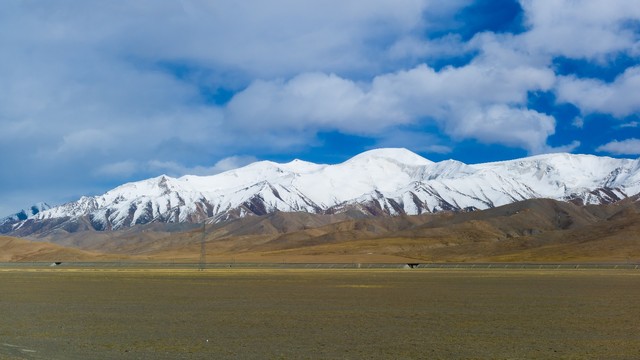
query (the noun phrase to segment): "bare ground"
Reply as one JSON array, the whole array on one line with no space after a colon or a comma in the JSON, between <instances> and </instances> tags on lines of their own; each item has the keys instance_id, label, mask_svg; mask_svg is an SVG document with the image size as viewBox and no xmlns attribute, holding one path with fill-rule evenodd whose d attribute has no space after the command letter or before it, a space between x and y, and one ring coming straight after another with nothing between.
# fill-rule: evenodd
<instances>
[{"instance_id":1,"label":"bare ground","mask_svg":"<svg viewBox=\"0 0 640 360\"><path fill-rule=\"evenodd\" d=\"M148 269L131 270L15 269L0 269L0 359L199 359L220 358L243 359L369 359L373 358L486 359L629 359L640 358L640 271L626 270L354 270L271 270L225 269L204 271Z\"/></svg>"}]
</instances>

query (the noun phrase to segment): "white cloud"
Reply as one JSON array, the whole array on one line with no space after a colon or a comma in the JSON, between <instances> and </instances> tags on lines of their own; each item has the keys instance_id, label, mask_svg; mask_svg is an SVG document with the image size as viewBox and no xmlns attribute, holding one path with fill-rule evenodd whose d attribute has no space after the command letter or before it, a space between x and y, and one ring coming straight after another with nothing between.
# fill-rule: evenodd
<instances>
[{"instance_id":1,"label":"white cloud","mask_svg":"<svg viewBox=\"0 0 640 360\"><path fill-rule=\"evenodd\" d=\"M541 0L519 0L525 12L525 21L529 28L527 32L522 35L522 40L526 47L533 52L573 58L586 58L604 61L609 55L619 52L627 52L638 46L638 37L629 23L640 19L640 8L635 0Z\"/></svg>"},{"instance_id":2,"label":"white cloud","mask_svg":"<svg viewBox=\"0 0 640 360\"><path fill-rule=\"evenodd\" d=\"M111 163L100 166L96 172L96 175L101 176L120 178L124 177L128 177L136 173L138 167L136 161L127 160L125 161Z\"/></svg>"},{"instance_id":3,"label":"white cloud","mask_svg":"<svg viewBox=\"0 0 640 360\"><path fill-rule=\"evenodd\" d=\"M572 121L572 126L577 127L575 128L582 129L584 126L584 118L580 117L575 117Z\"/></svg>"},{"instance_id":4,"label":"white cloud","mask_svg":"<svg viewBox=\"0 0 640 360\"><path fill-rule=\"evenodd\" d=\"M173 161L162 161L154 160L150 161L145 165L148 169L154 172L161 172L171 176L177 177L185 175L198 175L202 176L211 175L238 168L249 164L258 161L258 159L252 156L241 156L235 155L218 160L212 167L197 166L193 167L188 167Z\"/></svg>"},{"instance_id":5,"label":"white cloud","mask_svg":"<svg viewBox=\"0 0 640 360\"><path fill-rule=\"evenodd\" d=\"M530 153L540 153L545 152L547 138L555 132L555 120L550 116L531 110L500 105L495 105L485 108L465 108L460 110L459 121L449 124L449 131L453 136L464 139L473 138L485 143L496 143L514 147L524 148Z\"/></svg>"},{"instance_id":6,"label":"white cloud","mask_svg":"<svg viewBox=\"0 0 640 360\"><path fill-rule=\"evenodd\" d=\"M415 60L428 58L451 57L460 56L466 54L471 50L468 44L464 43L459 35L449 34L439 38L427 41L415 36L409 36L401 38L392 45L388 51L388 55L392 60L413 59Z\"/></svg>"},{"instance_id":7,"label":"white cloud","mask_svg":"<svg viewBox=\"0 0 640 360\"><path fill-rule=\"evenodd\" d=\"M611 154L620 155L640 155L640 139L633 138L620 141L615 140L604 145L598 147L596 150L600 152L606 152Z\"/></svg>"},{"instance_id":8,"label":"white cloud","mask_svg":"<svg viewBox=\"0 0 640 360\"><path fill-rule=\"evenodd\" d=\"M640 20L640 8L635 0L610 1L606 0L520 0L524 13L524 18L527 31L515 36L508 36L501 39L491 34L480 34L478 38L488 37L495 40L500 48L512 49L521 54L528 54L531 58L530 63L549 68L553 59L559 57L588 60L604 67L609 66L608 62L622 55L636 57L640 54L640 36L637 31ZM618 117L623 117L637 112L640 107L640 102L634 94L640 89L640 79L638 66L628 68L611 83L607 83L601 80L580 78L573 75L559 77L554 90L559 102L568 102L577 106L584 115L595 113L606 113Z\"/></svg>"},{"instance_id":9,"label":"white cloud","mask_svg":"<svg viewBox=\"0 0 640 360\"><path fill-rule=\"evenodd\" d=\"M598 113L606 113L611 114L617 117L623 117L636 113L640 111L640 71L640 66L636 66L627 69L624 73L620 75L611 83L606 83L600 80L592 79L583 79L572 76L559 77L557 88L557 92L558 100L562 102L569 102L579 107L583 114Z\"/></svg>"},{"instance_id":10,"label":"white cloud","mask_svg":"<svg viewBox=\"0 0 640 360\"><path fill-rule=\"evenodd\" d=\"M329 71L359 71L378 68L380 60L369 56L370 52L383 50L377 39L383 36L392 40L409 32L426 27L425 18L448 16L466 2L452 1L444 7L425 0L411 0L400 2L389 0L373 0L365 3L358 0L330 0L319 2L282 0L265 1L249 0L241 2L227 0L217 1L186 0L163 2L152 0L141 0L134 3L124 0L106 2L95 1L63 1L55 3L39 2L24 2L7 12L6 20L17 30L27 29L22 38L41 43L60 43L82 48L100 46L100 51L119 53L140 60L187 61L205 66L240 71L243 76L276 77L323 69Z\"/></svg>"},{"instance_id":11,"label":"white cloud","mask_svg":"<svg viewBox=\"0 0 640 360\"><path fill-rule=\"evenodd\" d=\"M531 57L513 50L513 37L485 35L469 47L454 35L427 41L422 35L431 29L445 29L454 19L456 11L471 1L464 0L441 3L418 0L402 2L379 0L365 3L355 0L314 3L278 0L267 5L262 2L202 1L161 2L144 0L133 5L129 2L65 1L56 4L28 2L7 6L0 17L0 46L7 50L0 53L0 76L4 81L0 93L0 132L16 143L31 142L43 160L77 166L80 158L95 172L102 164L130 160L143 162L160 152L167 153L162 161L182 162L179 155L167 154L176 144L204 154L203 159L250 149L289 149L310 144L319 130L333 130L376 137L394 127L434 119L445 129L445 123L462 121L453 108L504 104L521 108L529 90L548 89L554 74L543 67L528 64ZM438 71L422 66L399 71L396 63L444 54L460 54L476 49L482 54L468 66ZM236 87L248 86L223 109L207 104L201 88ZM195 73L181 76L180 65Z\"/></svg>"},{"instance_id":12,"label":"white cloud","mask_svg":"<svg viewBox=\"0 0 640 360\"><path fill-rule=\"evenodd\" d=\"M538 152L545 148L547 137L554 132L555 122L552 117L533 111L524 109L529 91L550 89L554 81L554 75L550 70L520 65L509 67L498 67L481 62L458 68L447 67L438 72L424 64L409 70L379 75L367 83L358 83L337 76L318 73L302 74L288 81L257 81L231 99L227 109L227 120L239 127L245 127L261 133L292 132L304 135L304 131L314 131L332 129L347 133L379 137L400 125L417 125L434 122L447 134L462 139L476 139L489 143L496 143L524 148L533 153Z\"/></svg>"},{"instance_id":13,"label":"white cloud","mask_svg":"<svg viewBox=\"0 0 640 360\"><path fill-rule=\"evenodd\" d=\"M573 0L522 1L529 31L519 35L480 33L467 42L447 31L465 22L455 17L458 10L473 1L389 0L269 1L132 1L63 0L54 2L8 1L0 13L0 151L13 154L0 159L2 169L17 169L16 176L0 178L0 187L14 191L28 179L40 186L56 182L78 193L96 192L95 178L138 176L160 171L180 175L188 173L209 174L242 164L254 158L234 158L231 154L285 151L312 147L320 130L367 136L382 145L405 140L416 150L445 153L452 150L455 140L470 139L526 149L531 153L549 151L548 138L556 130L554 117L528 108L528 97L532 91L556 91L559 100L573 103L585 113L602 112L622 116L638 113L639 67L631 68L612 83L573 77L557 78L549 64L555 55L603 62L620 54L640 56L637 28L640 10L635 1ZM436 70L421 63L463 54L470 61L464 65ZM213 105L210 94L221 88L235 93L228 105ZM429 134L405 129L421 129L424 125L441 133ZM215 166L197 165L228 156ZM574 149L576 142L559 148Z\"/></svg>"},{"instance_id":14,"label":"white cloud","mask_svg":"<svg viewBox=\"0 0 640 360\"><path fill-rule=\"evenodd\" d=\"M443 5L424 0L395 1L391 0L302 2L289 0L261 1L210 1L188 0L165 2L151 0L79 1L63 0L58 2L10 1L3 5L0 14L0 122L1 150L15 154L0 160L1 168L21 169L15 177L5 178L0 184L3 188L14 188L24 177L35 178L44 172L78 179L89 176L125 175L135 171L126 164L139 164L135 174L146 171L149 159L178 164L196 164L242 152L279 149L283 151L311 145L318 128L343 129L340 108L313 121L320 125L310 129L289 130L294 124L278 126L276 107L265 108L265 114L255 114L256 123L242 122L240 117L224 118L225 110L208 102L209 92L221 88L234 90L252 86L244 92L249 96L261 77L267 85L281 78L295 91L315 91L331 107L332 94L313 88L303 74L340 73L341 77L326 77L326 87L341 87L346 91L359 91L352 77L370 78L403 59L389 57L389 50L395 42L425 31L437 20L440 27L468 0L452 1ZM300 114L312 114L315 104L301 104ZM260 126L268 128L273 120L275 129L264 134ZM380 118L379 129L392 123ZM284 115L293 118L295 114L282 110Z\"/></svg>"},{"instance_id":15,"label":"white cloud","mask_svg":"<svg viewBox=\"0 0 640 360\"><path fill-rule=\"evenodd\" d=\"M83 129L78 131L74 131L63 136L62 141L55 151L48 154L42 154L49 156L72 156L80 152L106 153L110 148L114 146L116 141L106 131L95 129Z\"/></svg>"},{"instance_id":16,"label":"white cloud","mask_svg":"<svg viewBox=\"0 0 640 360\"><path fill-rule=\"evenodd\" d=\"M418 131L400 130L393 130L380 135L381 136L372 148L394 148L403 147L411 149L418 152L437 154L446 154L452 152L453 148L451 146L444 144L442 140L432 134Z\"/></svg>"},{"instance_id":17,"label":"white cloud","mask_svg":"<svg viewBox=\"0 0 640 360\"><path fill-rule=\"evenodd\" d=\"M571 142L571 143L559 146L549 146L541 153L570 153L576 150L581 144L581 142L577 140L575 140Z\"/></svg>"},{"instance_id":18,"label":"white cloud","mask_svg":"<svg viewBox=\"0 0 640 360\"><path fill-rule=\"evenodd\" d=\"M628 123L622 124L618 127L622 128L637 128L640 124L640 123L636 121L633 121Z\"/></svg>"},{"instance_id":19,"label":"white cloud","mask_svg":"<svg viewBox=\"0 0 640 360\"><path fill-rule=\"evenodd\" d=\"M408 71L403 71L379 76L374 79L372 92L389 92L395 95L395 99L402 102L403 107L416 111L423 107L436 104L444 111L451 105L459 102L498 103L515 103L520 104L526 102L528 91L549 89L554 82L554 74L548 70L524 66L511 68L494 66L490 64L473 63L466 66L457 68L447 67L438 72L426 66L422 65Z\"/></svg>"},{"instance_id":20,"label":"white cloud","mask_svg":"<svg viewBox=\"0 0 640 360\"><path fill-rule=\"evenodd\" d=\"M365 86L332 74L310 73L300 75L288 81L256 81L245 90L235 96L227 106L227 116L233 124L263 131L284 128L294 131L312 128L317 129L338 129L354 133L376 133L390 126L409 121L404 113L383 98L378 98L366 92Z\"/></svg>"},{"instance_id":21,"label":"white cloud","mask_svg":"<svg viewBox=\"0 0 640 360\"><path fill-rule=\"evenodd\" d=\"M259 160L253 156L231 156L220 160L213 166L211 170L212 170L211 174L218 173L242 167L257 161Z\"/></svg>"}]
</instances>

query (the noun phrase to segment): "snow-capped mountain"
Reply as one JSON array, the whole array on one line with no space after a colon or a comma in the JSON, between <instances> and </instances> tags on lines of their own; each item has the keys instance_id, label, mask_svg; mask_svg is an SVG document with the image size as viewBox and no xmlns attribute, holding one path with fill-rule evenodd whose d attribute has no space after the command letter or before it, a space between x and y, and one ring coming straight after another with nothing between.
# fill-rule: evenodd
<instances>
[{"instance_id":1,"label":"snow-capped mountain","mask_svg":"<svg viewBox=\"0 0 640 360\"><path fill-rule=\"evenodd\" d=\"M531 198L548 198L586 204L610 203L640 193L640 159L618 159L588 155L550 154L508 161L469 165L452 160L435 163L405 149L378 149L362 153L341 164L325 165L296 160L285 164L263 161L212 176L185 176L178 178L163 176L122 185L99 196L83 197L79 200L43 211L13 226L13 231L19 234L27 234L63 226L71 221L76 229L80 222L96 230L109 230L152 222L215 222L231 218L263 214L279 211L290 212L335 213L352 210L375 215L420 214L445 210L458 211L485 209Z\"/></svg>"},{"instance_id":2,"label":"snow-capped mountain","mask_svg":"<svg viewBox=\"0 0 640 360\"><path fill-rule=\"evenodd\" d=\"M28 208L20 210L14 214L0 219L0 233L4 233L8 232L12 230L14 224L15 224L33 217L39 213L43 211L51 208L51 206L44 202L40 202L33 205Z\"/></svg>"}]
</instances>

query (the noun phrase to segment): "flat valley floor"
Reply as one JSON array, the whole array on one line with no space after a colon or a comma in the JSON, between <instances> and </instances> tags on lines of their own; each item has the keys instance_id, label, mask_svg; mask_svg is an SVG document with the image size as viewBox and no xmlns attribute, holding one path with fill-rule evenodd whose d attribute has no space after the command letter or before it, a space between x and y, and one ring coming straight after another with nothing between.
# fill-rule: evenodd
<instances>
[{"instance_id":1,"label":"flat valley floor","mask_svg":"<svg viewBox=\"0 0 640 360\"><path fill-rule=\"evenodd\" d=\"M361 359L640 359L640 270L422 269L359 269L341 270L319 269L208 269L204 271L171 269L48 269L0 268L0 359Z\"/></svg>"}]
</instances>

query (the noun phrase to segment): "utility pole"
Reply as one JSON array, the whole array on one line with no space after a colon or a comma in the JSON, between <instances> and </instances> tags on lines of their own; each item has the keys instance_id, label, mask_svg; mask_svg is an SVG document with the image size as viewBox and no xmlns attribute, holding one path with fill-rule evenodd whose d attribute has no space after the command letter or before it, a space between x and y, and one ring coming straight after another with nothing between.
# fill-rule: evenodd
<instances>
[{"instance_id":1,"label":"utility pole","mask_svg":"<svg viewBox=\"0 0 640 360\"><path fill-rule=\"evenodd\" d=\"M200 245L200 254L199 271L203 271L205 269L206 263L206 250L205 245L206 225L206 221L204 221L203 224L202 231L202 235Z\"/></svg>"}]
</instances>

